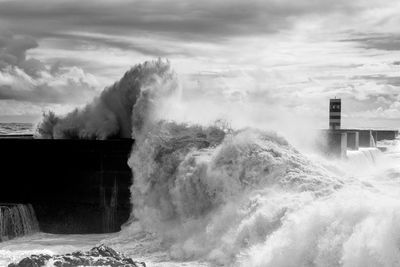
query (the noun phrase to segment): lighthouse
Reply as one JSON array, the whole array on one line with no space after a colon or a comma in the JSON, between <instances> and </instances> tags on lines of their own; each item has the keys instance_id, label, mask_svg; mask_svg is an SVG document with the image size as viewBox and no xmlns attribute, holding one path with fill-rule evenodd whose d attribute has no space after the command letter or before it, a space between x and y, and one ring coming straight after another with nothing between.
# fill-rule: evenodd
<instances>
[{"instance_id":1,"label":"lighthouse","mask_svg":"<svg viewBox=\"0 0 400 267\"><path fill-rule=\"evenodd\" d=\"M336 99L330 99L329 108L329 129L333 130L337 130L340 129L341 125L341 99L338 99L334 98Z\"/></svg>"},{"instance_id":2,"label":"lighthouse","mask_svg":"<svg viewBox=\"0 0 400 267\"><path fill-rule=\"evenodd\" d=\"M325 140L321 147L326 154L346 159L348 150L358 151L360 147L377 147L376 141L389 140L395 140L399 135L399 131L391 129L373 129L341 128L341 99L335 98L329 100L329 129L322 130L324 138L320 140ZM384 150L381 146L377 148Z\"/></svg>"}]
</instances>

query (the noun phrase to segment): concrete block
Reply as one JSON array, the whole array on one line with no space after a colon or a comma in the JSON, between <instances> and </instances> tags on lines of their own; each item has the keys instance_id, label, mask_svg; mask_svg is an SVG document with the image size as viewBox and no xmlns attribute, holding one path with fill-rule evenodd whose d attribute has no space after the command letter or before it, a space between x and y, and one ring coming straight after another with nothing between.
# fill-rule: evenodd
<instances>
[{"instance_id":1,"label":"concrete block","mask_svg":"<svg viewBox=\"0 0 400 267\"><path fill-rule=\"evenodd\" d=\"M398 130L376 130L376 137L375 141L388 140L394 140L398 136L399 132Z\"/></svg>"},{"instance_id":2,"label":"concrete block","mask_svg":"<svg viewBox=\"0 0 400 267\"><path fill-rule=\"evenodd\" d=\"M359 133L359 146L362 147L371 147L373 143L371 132L368 130L360 130Z\"/></svg>"},{"instance_id":3,"label":"concrete block","mask_svg":"<svg viewBox=\"0 0 400 267\"><path fill-rule=\"evenodd\" d=\"M359 148L359 132L347 132L347 148L353 150L358 150Z\"/></svg>"},{"instance_id":4,"label":"concrete block","mask_svg":"<svg viewBox=\"0 0 400 267\"><path fill-rule=\"evenodd\" d=\"M338 131L331 131L327 132L327 154L330 156L344 158L346 157L347 145L347 133L345 133Z\"/></svg>"}]
</instances>

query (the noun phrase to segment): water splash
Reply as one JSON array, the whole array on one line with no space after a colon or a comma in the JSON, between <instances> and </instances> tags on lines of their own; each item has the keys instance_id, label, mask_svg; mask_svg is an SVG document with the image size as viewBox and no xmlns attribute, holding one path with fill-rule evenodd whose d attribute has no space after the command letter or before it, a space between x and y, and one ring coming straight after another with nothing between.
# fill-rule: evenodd
<instances>
[{"instance_id":1,"label":"water splash","mask_svg":"<svg viewBox=\"0 0 400 267\"><path fill-rule=\"evenodd\" d=\"M30 234L34 233L39 231L39 225L33 208L31 204L0 204L0 241L8 240L9 239Z\"/></svg>"},{"instance_id":2,"label":"water splash","mask_svg":"<svg viewBox=\"0 0 400 267\"><path fill-rule=\"evenodd\" d=\"M236 131L227 134L217 127L203 127L161 122L152 127L135 147L129 161L135 177L132 188L133 216L139 220L126 229L124 235L130 233L130 227L134 233L139 223L141 230L156 233L162 237L164 245L169 247L171 256L180 259L207 259L223 264L230 264L247 248L264 242L268 236L280 227L287 214L311 201L328 196L342 187L343 181L309 160L297 151L282 138L274 133L251 129Z\"/></svg>"},{"instance_id":3,"label":"water splash","mask_svg":"<svg viewBox=\"0 0 400 267\"><path fill-rule=\"evenodd\" d=\"M382 154L382 153L378 148L372 147L370 148L359 148L359 150L355 151L347 151L347 156L350 163L353 164L357 165L358 167L367 166L372 166L376 164Z\"/></svg>"},{"instance_id":4,"label":"water splash","mask_svg":"<svg viewBox=\"0 0 400 267\"><path fill-rule=\"evenodd\" d=\"M103 91L100 96L81 109L77 109L70 113L64 116L58 116L51 112L44 114L42 121L37 128L37 138L72 139L97 139L120 138L132 138L132 130L141 128L144 122L149 121L156 117L155 111L161 109L161 103L156 101L158 99L165 99L177 91L176 76L172 70L168 61L156 60L158 61L149 61L142 64L138 64L129 71L117 82ZM157 106L157 109L152 107Z\"/></svg>"},{"instance_id":5,"label":"water splash","mask_svg":"<svg viewBox=\"0 0 400 267\"><path fill-rule=\"evenodd\" d=\"M199 260L229 266L400 266L399 235L400 215L400 171L391 163L392 169L380 165L382 161L382 154L377 149L361 150L356 153L350 153L348 162L331 161L323 165L317 160L311 160L299 152L284 139L275 133L252 129L225 129L219 125L203 126L168 121L165 115L173 105L165 105L167 98L179 91L178 82L169 67L152 63L145 65L146 71L131 70L106 95L113 99L112 94L116 94L116 98L131 90L134 96L125 107L123 123L131 128L124 133L131 134L135 142L129 161L134 179L131 189L133 209L131 218L119 236L110 241L116 247L133 255L166 251L163 261ZM109 138L123 127L112 118L106 128L102 123L117 115L106 116L91 105L88 111L79 111L70 116L74 122L67 127L55 126L52 134L68 137L69 128L79 138ZM365 165L375 166L373 175L364 175ZM92 123L94 113L101 123Z\"/></svg>"},{"instance_id":6,"label":"water splash","mask_svg":"<svg viewBox=\"0 0 400 267\"><path fill-rule=\"evenodd\" d=\"M339 166L344 168L338 172L328 170L300 153L283 138L274 133L251 129L234 130L227 132L220 128L161 121L149 121L140 131L136 131L136 142L129 160L134 176L134 182L131 189L133 208L131 223L123 230L121 237L135 239L139 232L156 234L159 249L166 249L171 259L188 260L204 260L223 265L264 266L392 266L399 263L400 254L396 249L398 237L396 225L400 224L398 213L399 201L374 179L368 183L356 176L349 177L344 163ZM360 151L360 156L352 155L350 161L355 161L362 157L360 164L377 164L381 154L377 149Z\"/></svg>"}]
</instances>

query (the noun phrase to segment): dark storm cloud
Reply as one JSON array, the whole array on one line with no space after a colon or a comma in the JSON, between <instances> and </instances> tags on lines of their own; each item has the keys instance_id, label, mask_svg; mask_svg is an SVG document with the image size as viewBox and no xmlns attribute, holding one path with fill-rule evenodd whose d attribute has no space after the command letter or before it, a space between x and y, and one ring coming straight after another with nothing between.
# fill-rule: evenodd
<instances>
[{"instance_id":1,"label":"dark storm cloud","mask_svg":"<svg viewBox=\"0 0 400 267\"><path fill-rule=\"evenodd\" d=\"M61 104L70 103L85 103L86 98L81 97L87 90L87 86L77 83L72 83L67 86L63 87L61 91L46 84L42 84L37 86L31 89L17 89L14 87L7 85L0 85L0 100L13 100L30 102L35 103L57 103Z\"/></svg>"},{"instance_id":2,"label":"dark storm cloud","mask_svg":"<svg viewBox=\"0 0 400 267\"><path fill-rule=\"evenodd\" d=\"M80 103L86 100L95 93L95 89L86 81L85 73L81 72L76 69L63 69L59 62L47 67L40 60L33 58L27 58L26 54L28 50L39 46L33 37L16 35L8 32L0 32L0 100L14 100L31 102L50 103L69 103L67 102Z\"/></svg>"},{"instance_id":3,"label":"dark storm cloud","mask_svg":"<svg viewBox=\"0 0 400 267\"><path fill-rule=\"evenodd\" d=\"M371 36L362 37L356 38L352 38L344 40L342 41L349 42L355 42L359 43L361 47L371 49L375 49L389 51L400 51L400 35L384 35L374 36L372 33Z\"/></svg>"},{"instance_id":4,"label":"dark storm cloud","mask_svg":"<svg viewBox=\"0 0 400 267\"><path fill-rule=\"evenodd\" d=\"M147 56L166 57L173 55L190 55L190 53L181 48L168 48L160 46L156 41L154 44L141 44L133 42L129 40L124 40L113 38L108 37L110 36L91 36L79 34L62 33L48 34L48 37L60 39L62 40L62 44L59 46L60 48L64 47L70 50L76 49L80 50L83 44L90 44L94 50L94 48L98 48L103 46L108 47L112 47L120 49L126 51L135 51Z\"/></svg>"},{"instance_id":5,"label":"dark storm cloud","mask_svg":"<svg viewBox=\"0 0 400 267\"><path fill-rule=\"evenodd\" d=\"M193 39L211 42L219 41L231 36L261 34L277 32L291 26L293 21L296 17L308 14L323 14L336 11L349 12L356 10L356 6L343 0L312 1L306 0L293 1L283 0L279 1L273 0L262 1L258 0L241 1L237 0L229 1L186 1L181 0L163 1L148 0L144 1L63 1L46 0L28 1L0 1L0 17L3 24L15 31L32 34L38 37L44 37L62 31L82 31L112 34L140 34L147 33L163 35L176 38L189 40Z\"/></svg>"},{"instance_id":6,"label":"dark storm cloud","mask_svg":"<svg viewBox=\"0 0 400 267\"><path fill-rule=\"evenodd\" d=\"M16 66L24 70L29 76L35 76L46 67L38 60L32 58L30 59L26 59L26 51L30 49L35 48L39 45L37 43L32 37L26 36L15 36L9 32L0 33L0 70L10 66Z\"/></svg>"}]
</instances>

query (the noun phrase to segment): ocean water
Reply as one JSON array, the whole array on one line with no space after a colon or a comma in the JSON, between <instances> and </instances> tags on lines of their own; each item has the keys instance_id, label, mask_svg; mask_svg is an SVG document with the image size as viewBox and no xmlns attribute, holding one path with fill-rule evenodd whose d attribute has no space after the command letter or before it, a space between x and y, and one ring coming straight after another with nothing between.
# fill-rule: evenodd
<instances>
[{"instance_id":1,"label":"ocean water","mask_svg":"<svg viewBox=\"0 0 400 267\"><path fill-rule=\"evenodd\" d=\"M292 181L280 181L281 185L271 182L252 188L244 195L242 190L239 198L233 197L235 192L229 192L230 197L206 214L196 218L193 214L200 211L182 210L191 216L183 216L171 226L169 220L156 219L160 214L154 215L154 211L146 211L147 220L153 220L156 225L145 229L140 220L126 226L121 232L113 234L85 235L56 235L40 233L0 243L0 267L19 260L28 255L40 253L57 254L89 249L95 245L106 244L137 260L144 261L150 266L327 266L398 266L400 259L399 245L400 233L400 141L395 141L383 143L388 149L387 154L373 148L349 152L347 160L324 160L314 155L305 155L307 160L325 170L329 178L325 183L320 180L328 177L310 176L310 172L297 172ZM188 202L191 197L204 202L206 197L200 197L194 193L183 201ZM186 203L191 210L195 207L193 203ZM180 234L176 233L175 225L179 225ZM300 190L291 190L293 186L303 188ZM335 175L342 176L339 180L334 179ZM282 186L291 185L283 191ZM205 155L195 155L204 159ZM280 177L275 172L274 177Z\"/></svg>"},{"instance_id":2,"label":"ocean water","mask_svg":"<svg viewBox=\"0 0 400 267\"><path fill-rule=\"evenodd\" d=\"M120 81L105 89L101 96L84 108L61 117L50 115L45 116L38 133L47 138L78 138L105 139L111 137L132 137L136 141L128 160L134 177L131 189L132 213L130 219L119 233L107 235L50 235L41 233L0 243L0 267L33 253L57 254L91 247L102 242L137 260L145 261L150 266L226 266L277 267L400 266L400 140L379 143L388 149L384 154L374 147L349 152L347 160L327 159L312 150L300 150L279 134L279 129L256 129L243 125L234 129L223 123L198 125L195 121L180 121L178 114L183 114L179 83L168 62L157 61L137 65L125 74ZM198 113L207 113L202 108Z\"/></svg>"},{"instance_id":3,"label":"ocean water","mask_svg":"<svg viewBox=\"0 0 400 267\"><path fill-rule=\"evenodd\" d=\"M43 233L39 233L32 235L18 238L8 241L0 243L0 266L6 266L12 262L17 262L24 258L34 254L43 254L56 255L68 253L79 250L82 251L87 251L96 246L107 242L118 236L118 234L102 234L80 235L58 235ZM160 267L169 266L173 267L206 266L210 266L208 262L192 261L176 261L169 258L167 251L140 252L146 245L146 241L141 239L132 242L128 245L121 243L125 249L118 250L138 261L145 261L148 267ZM137 247L133 251L132 247Z\"/></svg>"},{"instance_id":4,"label":"ocean water","mask_svg":"<svg viewBox=\"0 0 400 267\"><path fill-rule=\"evenodd\" d=\"M34 125L31 123L0 123L0 135L30 135L34 133Z\"/></svg>"}]
</instances>

